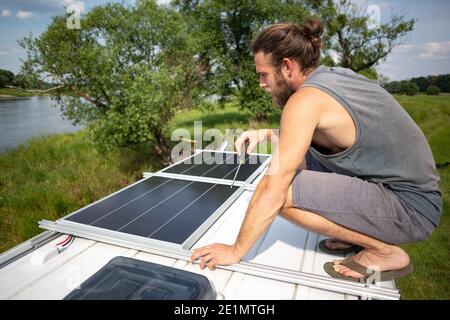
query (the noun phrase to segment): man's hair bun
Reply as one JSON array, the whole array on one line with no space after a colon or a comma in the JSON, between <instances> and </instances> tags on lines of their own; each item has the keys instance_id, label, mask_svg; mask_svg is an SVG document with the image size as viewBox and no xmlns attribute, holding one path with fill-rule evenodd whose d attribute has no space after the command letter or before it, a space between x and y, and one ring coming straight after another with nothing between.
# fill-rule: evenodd
<instances>
[{"instance_id":1,"label":"man's hair bun","mask_svg":"<svg viewBox=\"0 0 450 320\"><path fill-rule=\"evenodd\" d=\"M269 26L259 33L252 45L251 52L256 55L259 51L265 54L271 54L272 63L275 68L279 69L284 58L291 58L298 62L302 70L305 70L317 67L320 57L322 43L321 36L323 32L323 26L319 19L309 18L302 24L293 23L287 22L274 24Z\"/></svg>"},{"instance_id":2,"label":"man's hair bun","mask_svg":"<svg viewBox=\"0 0 450 320\"><path fill-rule=\"evenodd\" d=\"M308 19L301 25L302 29L304 35L310 39L314 47L320 48L322 45L321 35L323 34L323 26L320 20L314 19Z\"/></svg>"}]
</instances>

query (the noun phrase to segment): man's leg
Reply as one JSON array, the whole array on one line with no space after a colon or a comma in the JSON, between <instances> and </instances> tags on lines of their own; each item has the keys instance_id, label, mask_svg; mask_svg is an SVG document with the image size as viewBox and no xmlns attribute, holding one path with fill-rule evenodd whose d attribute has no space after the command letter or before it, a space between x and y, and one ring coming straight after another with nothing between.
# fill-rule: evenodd
<instances>
[{"instance_id":1,"label":"man's leg","mask_svg":"<svg viewBox=\"0 0 450 320\"><path fill-rule=\"evenodd\" d=\"M325 167L313 157L309 149L303 161L298 169L299 171L304 170L308 170L320 172L327 172L331 173L331 171ZM348 242L340 241L336 239L326 239L325 245L328 249L335 250L342 250L347 249L353 246L354 244Z\"/></svg>"},{"instance_id":2,"label":"man's leg","mask_svg":"<svg viewBox=\"0 0 450 320\"><path fill-rule=\"evenodd\" d=\"M366 267L375 266L381 271L402 269L410 263L409 255L399 247L381 241L364 234L349 229L339 225L315 213L303 210L293 207L292 198L292 185L289 190L286 202L283 208L280 212L280 215L292 222L311 231L325 235L345 242L359 245L365 248L354 257L355 261ZM359 278L363 275L351 270L340 264L341 260L335 260L334 270L344 275Z\"/></svg>"}]
</instances>

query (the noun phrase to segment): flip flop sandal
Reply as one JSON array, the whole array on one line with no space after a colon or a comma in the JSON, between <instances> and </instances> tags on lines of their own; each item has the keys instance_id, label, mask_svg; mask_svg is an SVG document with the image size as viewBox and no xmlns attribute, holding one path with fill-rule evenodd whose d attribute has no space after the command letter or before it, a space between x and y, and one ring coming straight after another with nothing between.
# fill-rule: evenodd
<instances>
[{"instance_id":1,"label":"flip flop sandal","mask_svg":"<svg viewBox=\"0 0 450 320\"><path fill-rule=\"evenodd\" d=\"M351 247L343 249L331 249L326 246L326 241L331 239L323 239L325 240L321 240L318 245L319 249L324 252L330 254L339 254L356 253L360 252L363 248L363 247L356 245L351 246Z\"/></svg>"},{"instance_id":2,"label":"flip flop sandal","mask_svg":"<svg viewBox=\"0 0 450 320\"><path fill-rule=\"evenodd\" d=\"M356 282L364 281L373 276L373 280L380 281L386 281L395 279L400 277L405 276L413 272L413 267L411 263L407 266L401 269L393 270L381 271L378 276L373 274L377 271L372 271L358 263L354 261L353 256L345 259L341 263L341 264L352 270L357 272L363 275L363 278L355 278L350 276L346 276L334 270L333 266L333 262L329 262L325 263L323 267L325 271L332 277L351 281Z\"/></svg>"}]
</instances>

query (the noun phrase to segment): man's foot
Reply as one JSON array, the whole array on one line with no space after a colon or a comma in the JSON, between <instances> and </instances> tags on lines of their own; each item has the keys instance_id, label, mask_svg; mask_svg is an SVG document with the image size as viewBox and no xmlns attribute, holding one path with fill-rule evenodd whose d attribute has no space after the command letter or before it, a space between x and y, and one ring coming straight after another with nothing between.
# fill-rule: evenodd
<instances>
[{"instance_id":1,"label":"man's foot","mask_svg":"<svg viewBox=\"0 0 450 320\"><path fill-rule=\"evenodd\" d=\"M332 239L324 239L319 242L318 247L322 252L333 255L340 254L356 253L362 250L363 248L357 245L354 245L350 243L338 240Z\"/></svg>"},{"instance_id":2,"label":"man's foot","mask_svg":"<svg viewBox=\"0 0 450 320\"><path fill-rule=\"evenodd\" d=\"M338 240L332 239L326 239L325 244L326 248L327 248L331 250L344 250L349 248L353 246L353 244L352 244Z\"/></svg>"},{"instance_id":3,"label":"man's foot","mask_svg":"<svg viewBox=\"0 0 450 320\"><path fill-rule=\"evenodd\" d=\"M378 271L397 270L404 268L410 264L410 259L407 253L399 247L390 245L389 245L384 248L379 250L369 249L364 249L353 257L354 261L366 267L370 267ZM363 278L363 275L355 271L348 268L341 264L343 260L335 260L333 263L333 269L337 272L345 276L349 276L355 278Z\"/></svg>"}]
</instances>

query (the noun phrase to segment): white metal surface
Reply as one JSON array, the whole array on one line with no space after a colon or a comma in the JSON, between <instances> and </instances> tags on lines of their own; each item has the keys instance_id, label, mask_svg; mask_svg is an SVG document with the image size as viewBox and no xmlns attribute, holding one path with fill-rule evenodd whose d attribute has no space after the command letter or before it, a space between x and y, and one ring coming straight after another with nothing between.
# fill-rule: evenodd
<instances>
[{"instance_id":1,"label":"white metal surface","mask_svg":"<svg viewBox=\"0 0 450 320\"><path fill-rule=\"evenodd\" d=\"M278 216L272 225L244 259L241 269L232 269L200 270L199 265L187 262L185 257L179 259L145 252L125 246L112 245L77 237L69 249L40 267L33 266L30 261L30 253L0 269L0 299L61 299L115 256L125 256L170 266L202 274L208 277L213 283L220 296L226 299L358 299L357 291L352 294L333 291L333 285L340 283L326 276L322 268L324 262L333 260L337 257L320 252L317 248L317 244L321 237L291 224ZM193 248L214 242L233 243L238 233L247 207L252 195L251 191L244 191L241 195L195 244ZM325 280L327 289L306 285L308 281L300 277L302 272L317 275L319 282ZM246 267L251 268L252 262L268 266L266 271L262 268L252 270L248 273L244 272ZM372 285L375 295L390 291ZM60 236L43 246L52 246L62 240L64 236ZM278 268L292 270L293 274L286 273L279 275ZM395 289L394 281L381 284L385 287ZM276 267L273 272L273 279L268 279L271 273L270 266ZM257 275L259 269L262 275ZM354 285L348 285L351 290ZM255 183L263 176L260 175Z\"/></svg>"}]
</instances>

